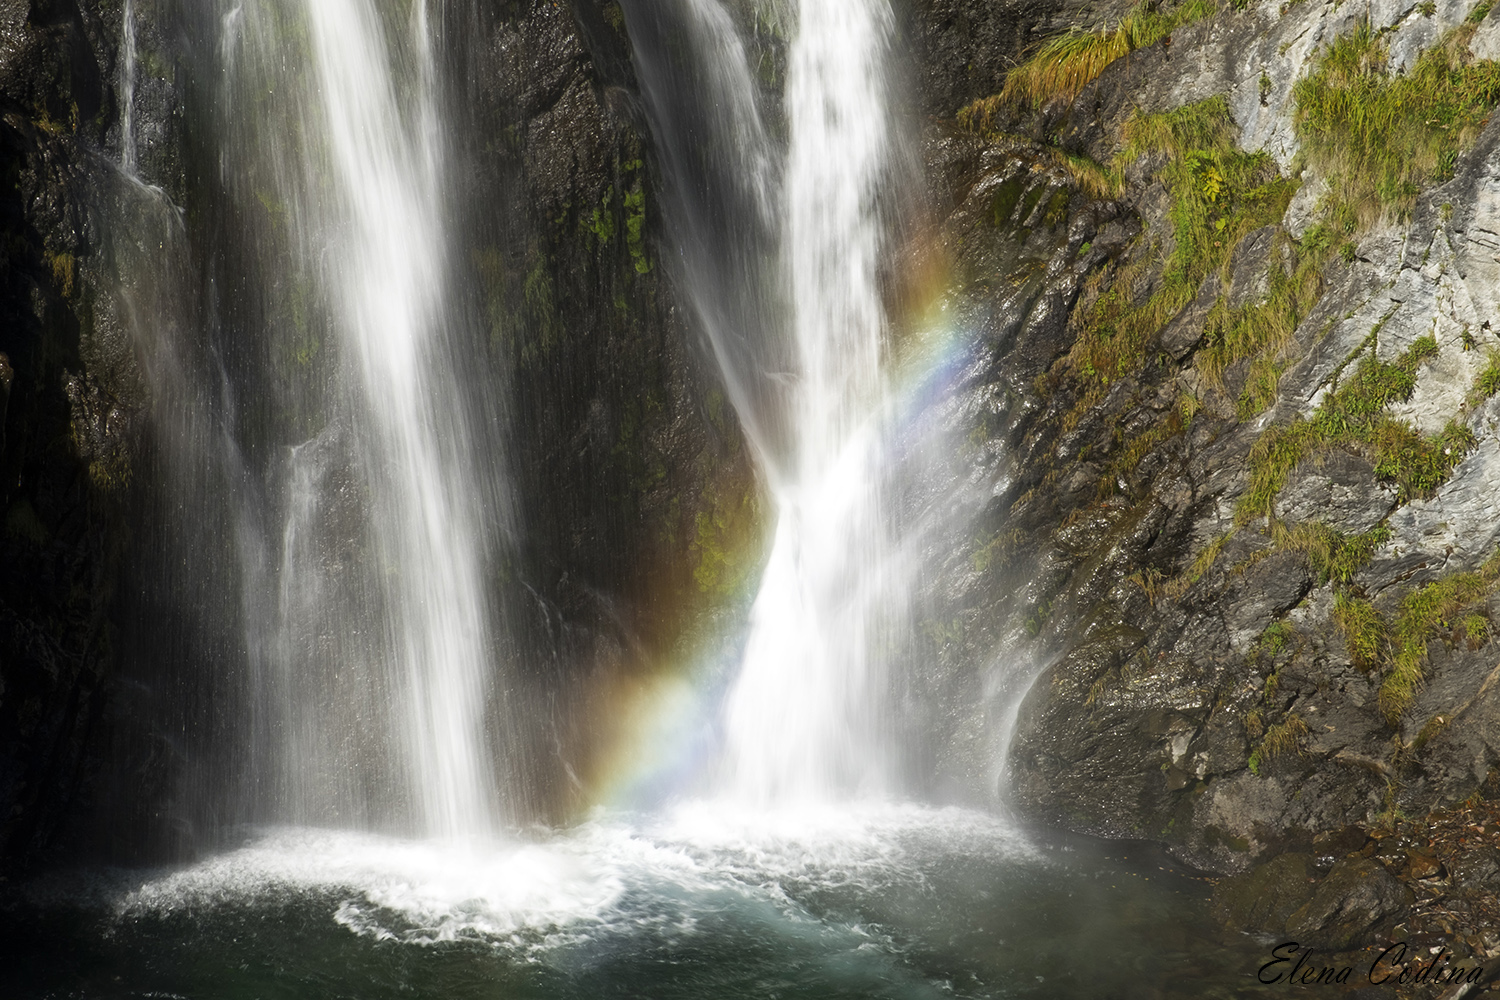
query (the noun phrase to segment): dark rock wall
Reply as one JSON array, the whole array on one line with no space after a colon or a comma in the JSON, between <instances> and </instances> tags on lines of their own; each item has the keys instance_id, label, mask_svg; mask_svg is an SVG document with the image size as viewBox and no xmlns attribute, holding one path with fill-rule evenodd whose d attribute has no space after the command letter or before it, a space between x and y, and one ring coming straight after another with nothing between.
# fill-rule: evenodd
<instances>
[{"instance_id":1,"label":"dark rock wall","mask_svg":"<svg viewBox=\"0 0 1500 1000\"><path fill-rule=\"evenodd\" d=\"M127 537L122 486L110 476L128 465L140 400L94 377L84 357L92 323L92 293L84 274L102 239L94 189L118 114L114 88L118 13L113 4L8 2L0 8L0 355L0 512L0 864L57 846L71 811L90 795L113 668L111 605L121 549ZM100 368L129 361L99 356Z\"/></svg>"},{"instance_id":2,"label":"dark rock wall","mask_svg":"<svg viewBox=\"0 0 1500 1000\"><path fill-rule=\"evenodd\" d=\"M582 0L570 7L546 3L475 6L446 25L460 54L448 60L457 107L469 108L466 188L458 199L466 225L464 262L493 346L509 376L513 487L517 513L519 599L510 610L527 663L541 730L534 738L558 756L547 770L553 811L582 803L593 751L603 752L612 737L620 685L671 660L695 620L738 599L719 563L737 560L758 516L759 490L733 415L718 386L716 369L669 284L653 152L640 113L622 13L616 5Z\"/></svg>"}]
</instances>

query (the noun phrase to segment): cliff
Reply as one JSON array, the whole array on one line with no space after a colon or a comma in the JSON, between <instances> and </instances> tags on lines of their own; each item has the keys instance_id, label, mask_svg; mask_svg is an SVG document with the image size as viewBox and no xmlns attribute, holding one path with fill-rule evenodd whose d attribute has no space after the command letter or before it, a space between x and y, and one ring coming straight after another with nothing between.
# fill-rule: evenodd
<instances>
[{"instance_id":1,"label":"cliff","mask_svg":"<svg viewBox=\"0 0 1500 1000\"><path fill-rule=\"evenodd\" d=\"M1493 629L1500 438L1495 144L1499 38L1487 6L1018 4L923 0L899 7L925 189L890 283L905 335L915 329L913 275L941 275L943 319L976 345L955 384L953 475L1000 482L963 546L935 554L907 687L927 746L914 778L948 797L992 804L1002 788L1024 815L1086 833L1161 840L1195 865L1230 872L1352 826L1368 829L1500 795ZM128 857L202 847L236 811L193 805L193 789L235 771L215 753L237 725L205 707L235 695L239 623L229 597L165 641L149 633L165 598L146 587L163 557L161 471L174 461L148 374L161 356L131 331L131 302L195 330L222 305L194 277L212 273L227 290L244 265L220 229L268 227L275 207L221 212L203 96L209 28L163 3L135 6L139 66L128 120L139 152L136 174L123 171L122 14L115 3L9 3L0 15L5 281L0 307L0 509L0 854L10 863L80 849ZM509 615L529 662L542 816L564 818L585 800L591 751L619 721L601 693L627 689L744 610L764 520L748 453L674 280L659 206L662 183L617 5L579 2L447 5L440 29L449 102L461 111L455 257L495 369L510 379L516 536ZM256 447L294 443L295 415L275 414ZM156 233L157 284L132 284L150 239ZM201 289L169 310L175 281Z\"/></svg>"},{"instance_id":2,"label":"cliff","mask_svg":"<svg viewBox=\"0 0 1500 1000\"><path fill-rule=\"evenodd\" d=\"M1373 828L1497 794L1493 645L1495 409L1494 145L1494 33L1486 4L1359 9L1309 4L1139 8L1014 72L1006 91L963 108L964 132L933 131L929 173L959 177L943 231L962 301L987 325L996 438L1011 456L1012 480L992 511L991 537L975 547L975 592L999 595L973 626L993 636L996 617L1027 634L1010 655L1041 668L1023 706L1010 762L1012 796L1023 812L1079 831L1162 840L1199 866L1231 871L1349 825ZM953 742L952 768L968 767L963 741ZM1011 261L1034 261L1026 278Z\"/></svg>"}]
</instances>

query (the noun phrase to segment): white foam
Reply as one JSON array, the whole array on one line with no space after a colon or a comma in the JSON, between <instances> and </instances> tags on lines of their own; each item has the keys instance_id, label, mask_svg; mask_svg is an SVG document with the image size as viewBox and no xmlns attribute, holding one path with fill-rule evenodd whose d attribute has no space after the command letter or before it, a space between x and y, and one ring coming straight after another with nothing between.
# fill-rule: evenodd
<instances>
[{"instance_id":1,"label":"white foam","mask_svg":"<svg viewBox=\"0 0 1500 1000\"><path fill-rule=\"evenodd\" d=\"M327 895L332 919L361 937L423 944L462 940L486 942L530 960L602 937L648 932L667 941L699 934L702 918L728 908L761 916L788 933L838 936L848 948L892 946L877 932L852 921L829 924L798 903L808 891L853 890L861 895L920 880L923 863L935 856L971 854L1020 860L1040 857L1019 834L994 817L960 810L889 805L780 812L736 812L721 803L696 801L648 821L604 813L571 830L489 843L413 841L339 831L288 829L268 832L243 848L147 882L119 899L116 910L123 917L242 904L291 895Z\"/></svg>"}]
</instances>

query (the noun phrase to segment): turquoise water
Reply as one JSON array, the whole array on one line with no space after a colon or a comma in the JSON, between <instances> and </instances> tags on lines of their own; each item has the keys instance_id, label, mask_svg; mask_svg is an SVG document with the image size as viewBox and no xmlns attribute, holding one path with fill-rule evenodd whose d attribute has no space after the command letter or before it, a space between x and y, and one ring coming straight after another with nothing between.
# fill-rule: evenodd
<instances>
[{"instance_id":1,"label":"turquoise water","mask_svg":"<svg viewBox=\"0 0 1500 1000\"><path fill-rule=\"evenodd\" d=\"M492 843L433 844L341 832L281 829L248 834L243 847L177 870L76 872L10 890L0 926L0 997L106 998L693 998L1232 997L1246 994L1264 946L1215 935L1205 917L1206 886L1139 848L1031 838L993 817L969 812L892 806L737 816L717 806L697 804L652 820L604 815L568 831L539 831Z\"/></svg>"}]
</instances>

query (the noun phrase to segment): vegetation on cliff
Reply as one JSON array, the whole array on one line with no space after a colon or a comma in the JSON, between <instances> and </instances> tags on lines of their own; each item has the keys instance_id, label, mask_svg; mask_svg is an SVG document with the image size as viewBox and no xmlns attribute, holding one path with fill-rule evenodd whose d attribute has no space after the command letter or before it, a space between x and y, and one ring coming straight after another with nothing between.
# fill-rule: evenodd
<instances>
[{"instance_id":1,"label":"vegetation on cliff","mask_svg":"<svg viewBox=\"0 0 1500 1000\"><path fill-rule=\"evenodd\" d=\"M1421 187L1451 176L1458 153L1476 137L1500 96L1500 63L1474 60L1468 48L1476 27L1472 22L1447 34L1440 43L1424 50L1408 73L1393 73L1388 65L1388 50L1380 34L1365 23L1329 44L1312 71L1294 85L1296 130L1306 161L1328 180L1331 196L1326 199L1326 224L1337 233L1351 234L1369 227L1387 212L1408 217Z\"/></svg>"}]
</instances>

